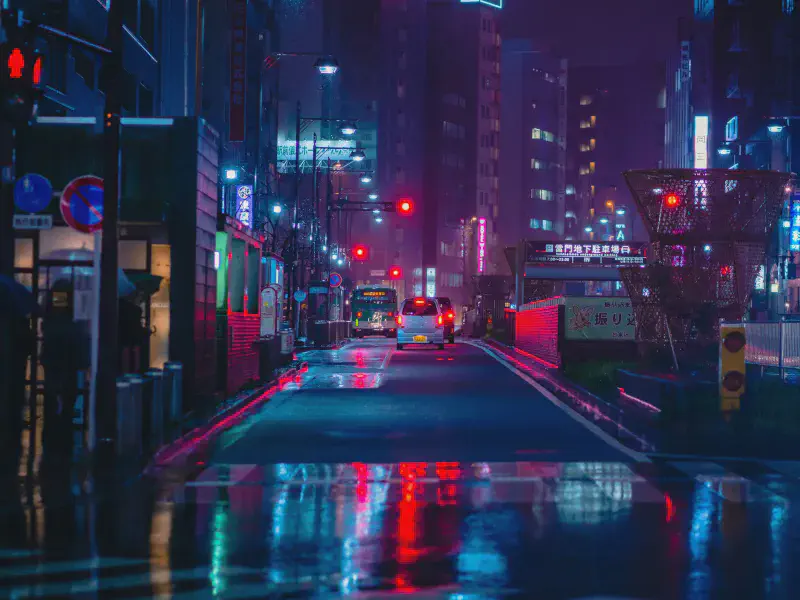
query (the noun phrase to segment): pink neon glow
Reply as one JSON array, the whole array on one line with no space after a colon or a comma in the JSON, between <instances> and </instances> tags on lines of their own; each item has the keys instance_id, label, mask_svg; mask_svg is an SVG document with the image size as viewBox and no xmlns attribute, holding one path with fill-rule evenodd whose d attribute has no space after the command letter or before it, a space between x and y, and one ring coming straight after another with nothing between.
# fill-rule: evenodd
<instances>
[{"instance_id":1,"label":"pink neon glow","mask_svg":"<svg viewBox=\"0 0 800 600\"><path fill-rule=\"evenodd\" d=\"M478 230L478 271L482 274L485 270L486 235L486 219L482 216L477 223L479 223Z\"/></svg>"},{"instance_id":2,"label":"pink neon glow","mask_svg":"<svg viewBox=\"0 0 800 600\"><path fill-rule=\"evenodd\" d=\"M547 361L525 351L515 348L515 352L532 359L546 367L554 369L558 369L558 365Z\"/></svg>"},{"instance_id":3,"label":"pink neon glow","mask_svg":"<svg viewBox=\"0 0 800 600\"><path fill-rule=\"evenodd\" d=\"M626 393L622 387L618 387L620 395L626 399L638 404L647 409L651 411L656 413L660 413L661 409L649 403L627 393Z\"/></svg>"}]
</instances>

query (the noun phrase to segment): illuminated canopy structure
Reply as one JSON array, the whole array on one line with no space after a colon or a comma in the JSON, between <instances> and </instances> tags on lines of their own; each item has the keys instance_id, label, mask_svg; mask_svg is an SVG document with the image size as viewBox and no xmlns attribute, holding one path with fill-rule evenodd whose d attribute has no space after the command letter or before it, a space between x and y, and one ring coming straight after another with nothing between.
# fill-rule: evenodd
<instances>
[{"instance_id":1,"label":"illuminated canopy structure","mask_svg":"<svg viewBox=\"0 0 800 600\"><path fill-rule=\"evenodd\" d=\"M768 171L743 171L720 169L677 169L673 170L639 170L625 172L625 178L651 240L647 266L620 268L620 273L632 301L637 323L637 340L665 344L670 338L681 347L695 342L706 345L715 344L718 337L719 319L740 321L748 307L756 276L765 259L765 249L787 195L786 187L791 174Z\"/></svg>"}]
</instances>

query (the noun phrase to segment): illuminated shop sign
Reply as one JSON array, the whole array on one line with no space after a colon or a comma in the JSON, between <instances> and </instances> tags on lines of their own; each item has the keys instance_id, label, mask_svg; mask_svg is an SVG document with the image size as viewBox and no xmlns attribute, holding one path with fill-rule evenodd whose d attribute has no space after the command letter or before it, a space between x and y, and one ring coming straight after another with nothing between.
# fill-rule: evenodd
<instances>
[{"instance_id":1,"label":"illuminated shop sign","mask_svg":"<svg viewBox=\"0 0 800 600\"><path fill-rule=\"evenodd\" d=\"M790 231L790 244L789 249L793 252L800 252L800 195L794 195L792 199L790 211L791 224Z\"/></svg>"},{"instance_id":2,"label":"illuminated shop sign","mask_svg":"<svg viewBox=\"0 0 800 600\"><path fill-rule=\"evenodd\" d=\"M704 169L708 168L708 148L709 120L709 116L696 116L694 122L694 168L699 169Z\"/></svg>"},{"instance_id":3,"label":"illuminated shop sign","mask_svg":"<svg viewBox=\"0 0 800 600\"><path fill-rule=\"evenodd\" d=\"M251 229L253 226L253 209L252 205L253 199L253 185L238 185L236 188L236 211L235 218Z\"/></svg>"},{"instance_id":4,"label":"illuminated shop sign","mask_svg":"<svg viewBox=\"0 0 800 600\"><path fill-rule=\"evenodd\" d=\"M436 267L431 267L426 269L426 297L436 297Z\"/></svg>"},{"instance_id":5,"label":"illuminated shop sign","mask_svg":"<svg viewBox=\"0 0 800 600\"><path fill-rule=\"evenodd\" d=\"M482 274L485 270L486 237L486 219L482 217L479 218L478 233L478 272Z\"/></svg>"}]
</instances>

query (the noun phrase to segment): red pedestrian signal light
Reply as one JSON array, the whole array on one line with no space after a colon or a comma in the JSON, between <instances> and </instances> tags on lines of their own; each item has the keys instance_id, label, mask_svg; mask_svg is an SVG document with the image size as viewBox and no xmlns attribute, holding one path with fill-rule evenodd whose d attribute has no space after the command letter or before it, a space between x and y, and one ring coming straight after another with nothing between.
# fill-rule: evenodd
<instances>
[{"instance_id":1,"label":"red pedestrian signal light","mask_svg":"<svg viewBox=\"0 0 800 600\"><path fill-rule=\"evenodd\" d=\"M25 66L25 61L23 53L18 47L14 47L9 55L7 63L9 71L9 79L21 79L23 75L23 70Z\"/></svg>"},{"instance_id":2,"label":"red pedestrian signal light","mask_svg":"<svg viewBox=\"0 0 800 600\"><path fill-rule=\"evenodd\" d=\"M680 204L680 199L678 195L674 193L671 193L666 195L664 199L664 203L667 208L677 208Z\"/></svg>"},{"instance_id":3,"label":"red pedestrian signal light","mask_svg":"<svg viewBox=\"0 0 800 600\"><path fill-rule=\"evenodd\" d=\"M397 208L397 212L402 215L407 216L411 215L413 213L414 205L413 201L409 198L402 198L398 201Z\"/></svg>"},{"instance_id":4,"label":"red pedestrian signal light","mask_svg":"<svg viewBox=\"0 0 800 600\"><path fill-rule=\"evenodd\" d=\"M402 270L399 266L394 266L389 268L389 278L393 280L396 280L401 279L402 275Z\"/></svg>"},{"instance_id":5,"label":"red pedestrian signal light","mask_svg":"<svg viewBox=\"0 0 800 600\"><path fill-rule=\"evenodd\" d=\"M355 260L363 261L368 259L369 253L368 248L362 245L358 245L353 248L353 256Z\"/></svg>"}]
</instances>

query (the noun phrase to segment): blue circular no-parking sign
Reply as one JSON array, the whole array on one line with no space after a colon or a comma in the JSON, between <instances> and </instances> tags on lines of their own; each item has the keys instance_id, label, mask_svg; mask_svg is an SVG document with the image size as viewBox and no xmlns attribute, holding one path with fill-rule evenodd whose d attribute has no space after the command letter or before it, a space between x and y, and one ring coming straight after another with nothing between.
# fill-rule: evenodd
<instances>
[{"instance_id":1,"label":"blue circular no-parking sign","mask_svg":"<svg viewBox=\"0 0 800 600\"><path fill-rule=\"evenodd\" d=\"M339 273L331 272L329 280L330 286L335 288L340 286L342 283L342 277Z\"/></svg>"},{"instance_id":2,"label":"blue circular no-parking sign","mask_svg":"<svg viewBox=\"0 0 800 600\"><path fill-rule=\"evenodd\" d=\"M66 223L72 228L84 233L91 233L102 228L103 218L103 207L104 183L102 178L91 175L84 175L69 182L62 192L60 204L61 213Z\"/></svg>"}]
</instances>

